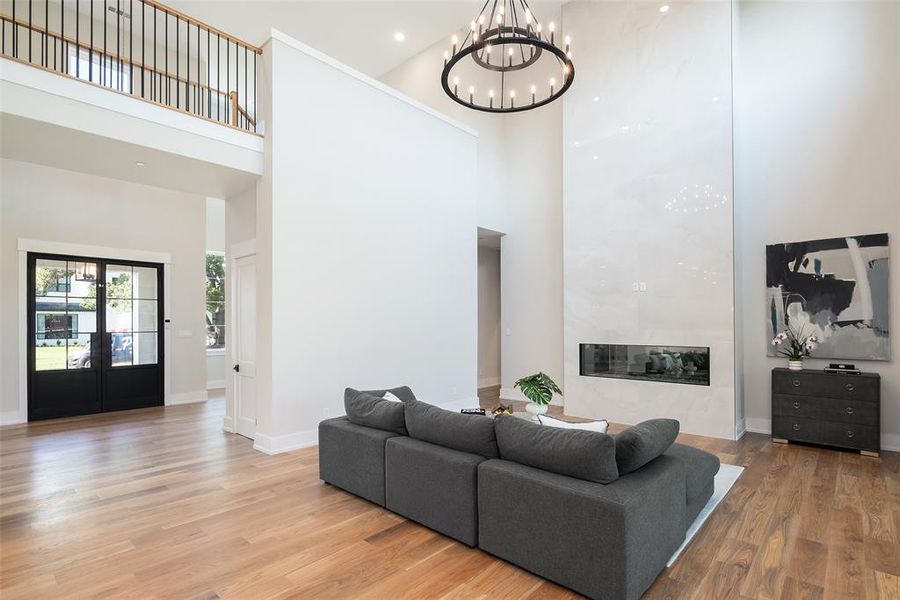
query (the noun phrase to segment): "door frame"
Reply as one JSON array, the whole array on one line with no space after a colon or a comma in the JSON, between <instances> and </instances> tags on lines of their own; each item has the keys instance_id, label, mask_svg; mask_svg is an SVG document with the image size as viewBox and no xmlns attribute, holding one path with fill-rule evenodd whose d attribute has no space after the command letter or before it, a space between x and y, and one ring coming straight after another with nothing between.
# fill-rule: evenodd
<instances>
[{"instance_id":1,"label":"door frame","mask_svg":"<svg viewBox=\"0 0 900 600\"><path fill-rule=\"evenodd\" d=\"M164 330L163 351L164 405L170 405L171 365L171 337L168 333L169 329L171 298L171 254L127 248L108 247L74 243L17 238L18 264L18 280L17 291L19 303L18 317L18 361L18 409L13 415L5 412L0 415L0 425L28 423L28 353L25 349L28 342L28 320L29 316L28 253L80 256L139 262L163 264L163 316Z\"/></svg>"},{"instance_id":2,"label":"door frame","mask_svg":"<svg viewBox=\"0 0 900 600\"><path fill-rule=\"evenodd\" d=\"M236 285L234 274L236 269L236 260L257 254L256 239L253 238L232 244L226 256L226 272L227 292L225 304L226 308L227 330L235 333L237 326L237 318L235 309ZM236 375L232 370L237 360L235 344L229 343L226 336L226 355L229 361L227 368L230 374L226 379L226 413L223 419L223 430L229 433L237 433L237 396L235 391Z\"/></svg>"}]
</instances>

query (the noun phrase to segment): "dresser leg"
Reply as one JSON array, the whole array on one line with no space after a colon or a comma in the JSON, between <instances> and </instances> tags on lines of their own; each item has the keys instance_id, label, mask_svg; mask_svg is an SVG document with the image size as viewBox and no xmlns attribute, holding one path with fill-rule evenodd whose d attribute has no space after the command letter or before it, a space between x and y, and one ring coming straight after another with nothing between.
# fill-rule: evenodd
<instances>
[{"instance_id":1,"label":"dresser leg","mask_svg":"<svg viewBox=\"0 0 900 600\"><path fill-rule=\"evenodd\" d=\"M780 438L774 438L773 436L772 441L774 443L783 444L787 444L790 442L786 439Z\"/></svg>"},{"instance_id":2,"label":"dresser leg","mask_svg":"<svg viewBox=\"0 0 900 600\"><path fill-rule=\"evenodd\" d=\"M860 455L869 457L873 457L877 458L881 455L877 452L861 450Z\"/></svg>"}]
</instances>

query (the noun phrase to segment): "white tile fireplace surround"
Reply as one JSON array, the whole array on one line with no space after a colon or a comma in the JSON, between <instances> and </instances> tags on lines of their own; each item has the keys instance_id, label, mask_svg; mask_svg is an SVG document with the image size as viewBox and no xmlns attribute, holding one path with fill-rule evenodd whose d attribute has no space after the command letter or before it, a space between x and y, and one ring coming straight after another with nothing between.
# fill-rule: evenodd
<instances>
[{"instance_id":1,"label":"white tile fireplace surround","mask_svg":"<svg viewBox=\"0 0 900 600\"><path fill-rule=\"evenodd\" d=\"M606 3L574 2L563 6L563 29L578 42L576 82L564 99L564 171L565 385L567 413L631 424L653 417L678 418L683 431L726 438L735 436L735 375L733 286L731 55L731 8L728 2L678 2L666 13L650 2ZM648 381L579 376L579 344L599 343L665 345L709 347L710 386L674 385Z\"/></svg>"}]
</instances>

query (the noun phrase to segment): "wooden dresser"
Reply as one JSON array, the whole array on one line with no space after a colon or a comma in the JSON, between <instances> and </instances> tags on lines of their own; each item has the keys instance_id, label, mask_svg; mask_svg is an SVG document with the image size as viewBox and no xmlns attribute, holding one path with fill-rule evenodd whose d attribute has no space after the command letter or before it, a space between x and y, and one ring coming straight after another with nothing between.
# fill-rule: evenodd
<instances>
[{"instance_id":1,"label":"wooden dresser","mask_svg":"<svg viewBox=\"0 0 900 600\"><path fill-rule=\"evenodd\" d=\"M786 368L777 368L772 370L772 431L773 441L783 443L791 441L805 442L858 450L865 455L878 457L880 450L880 378L879 374L865 373L857 375L843 374L830 374L814 370L792 371Z\"/></svg>"}]
</instances>

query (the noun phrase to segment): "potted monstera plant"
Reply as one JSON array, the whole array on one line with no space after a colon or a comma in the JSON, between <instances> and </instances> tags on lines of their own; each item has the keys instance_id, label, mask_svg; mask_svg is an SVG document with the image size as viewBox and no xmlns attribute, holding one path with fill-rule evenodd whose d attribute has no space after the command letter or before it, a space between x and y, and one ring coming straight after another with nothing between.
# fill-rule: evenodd
<instances>
[{"instance_id":1,"label":"potted monstera plant","mask_svg":"<svg viewBox=\"0 0 900 600\"><path fill-rule=\"evenodd\" d=\"M514 383L514 388L519 388L530 402L526 406L526 411L531 414L537 416L545 414L552 399L554 394L562 395L562 393L556 383L547 375L542 372L520 379Z\"/></svg>"}]
</instances>

